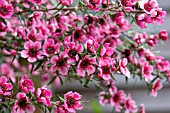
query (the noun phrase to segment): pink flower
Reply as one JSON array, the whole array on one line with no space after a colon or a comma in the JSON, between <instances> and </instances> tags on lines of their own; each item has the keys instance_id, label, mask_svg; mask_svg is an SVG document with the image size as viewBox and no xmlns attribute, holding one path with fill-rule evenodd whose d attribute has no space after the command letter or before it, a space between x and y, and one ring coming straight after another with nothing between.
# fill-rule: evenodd
<instances>
[{"instance_id":1,"label":"pink flower","mask_svg":"<svg viewBox=\"0 0 170 113\"><path fill-rule=\"evenodd\" d=\"M13 88L12 84L8 82L8 81L7 77L3 76L1 76L0 79L0 95L6 95L4 96L9 95L11 95L10 90L14 89Z\"/></svg>"},{"instance_id":2,"label":"pink flower","mask_svg":"<svg viewBox=\"0 0 170 113\"><path fill-rule=\"evenodd\" d=\"M112 63L111 60L107 59L99 59L99 68L98 69L100 73L99 72L99 76L101 76L104 80L108 80L112 77L110 77L111 71L111 67Z\"/></svg>"},{"instance_id":3,"label":"pink flower","mask_svg":"<svg viewBox=\"0 0 170 113\"><path fill-rule=\"evenodd\" d=\"M137 0L120 0L120 1L122 5L127 11L131 11L133 9L132 6L133 6L139 1Z\"/></svg>"},{"instance_id":4,"label":"pink flower","mask_svg":"<svg viewBox=\"0 0 170 113\"><path fill-rule=\"evenodd\" d=\"M2 0L3 1L0 1L1 2L3 3L0 3L0 17L3 18L11 18L13 14L13 9L12 4L5 4L6 1Z\"/></svg>"},{"instance_id":5,"label":"pink flower","mask_svg":"<svg viewBox=\"0 0 170 113\"><path fill-rule=\"evenodd\" d=\"M57 53L57 51L59 48L60 47L59 44L55 44L54 40L52 39L48 39L46 40L45 41L45 42L43 46L43 54L47 56L52 55Z\"/></svg>"},{"instance_id":6,"label":"pink flower","mask_svg":"<svg viewBox=\"0 0 170 113\"><path fill-rule=\"evenodd\" d=\"M119 62L119 69L121 73L125 75L129 78L130 78L130 73L127 67L126 67L128 60L127 62L127 58L123 58L123 60L120 59Z\"/></svg>"},{"instance_id":7,"label":"pink flower","mask_svg":"<svg viewBox=\"0 0 170 113\"><path fill-rule=\"evenodd\" d=\"M33 94L35 89L34 86L34 84L32 80L30 78L29 80L26 74L24 74L19 82L19 86L21 89L22 90L26 93L29 93L29 91Z\"/></svg>"},{"instance_id":8,"label":"pink flower","mask_svg":"<svg viewBox=\"0 0 170 113\"><path fill-rule=\"evenodd\" d=\"M80 101L82 97L82 95L78 94L80 93L69 91L71 92L66 93L64 96L64 106L69 112L74 113L75 113L75 109L80 110L84 109L83 108L83 107L80 102Z\"/></svg>"},{"instance_id":9,"label":"pink flower","mask_svg":"<svg viewBox=\"0 0 170 113\"><path fill-rule=\"evenodd\" d=\"M39 50L41 47L41 42L36 42L29 41L25 42L24 46L25 50L22 50L21 53L21 57L26 58L28 58L28 61L31 62L35 62L37 58L41 59L42 58L41 54L42 56L42 52Z\"/></svg>"},{"instance_id":10,"label":"pink flower","mask_svg":"<svg viewBox=\"0 0 170 113\"><path fill-rule=\"evenodd\" d=\"M15 102L13 107L12 108L12 113L26 113L24 112L28 113L32 113L36 110L35 109L34 105L31 105L31 101L30 100L26 95L27 94L23 93L19 92L18 94L17 92L17 100Z\"/></svg>"},{"instance_id":11,"label":"pink flower","mask_svg":"<svg viewBox=\"0 0 170 113\"><path fill-rule=\"evenodd\" d=\"M120 31L118 27L119 26L114 25L116 26L110 26L109 31L109 32L112 37L118 38L120 35Z\"/></svg>"},{"instance_id":12,"label":"pink flower","mask_svg":"<svg viewBox=\"0 0 170 113\"><path fill-rule=\"evenodd\" d=\"M114 92L113 90L112 98L110 104L115 107L116 111L120 112L121 108L121 104L123 104L125 100L126 95L125 94L123 90L119 90L118 92L117 88Z\"/></svg>"},{"instance_id":13,"label":"pink flower","mask_svg":"<svg viewBox=\"0 0 170 113\"><path fill-rule=\"evenodd\" d=\"M148 62L145 62L143 66L142 67L142 74L144 77L145 81L152 80L153 78L152 71L153 73L153 66L151 64L150 66Z\"/></svg>"},{"instance_id":14,"label":"pink flower","mask_svg":"<svg viewBox=\"0 0 170 113\"><path fill-rule=\"evenodd\" d=\"M52 97L52 93L49 89L45 88L48 87L46 85L42 87L37 89L36 93L36 97L38 101L38 102L42 103L47 106L50 106L51 105L50 98Z\"/></svg>"},{"instance_id":15,"label":"pink flower","mask_svg":"<svg viewBox=\"0 0 170 113\"><path fill-rule=\"evenodd\" d=\"M159 37L164 41L166 41L168 38L168 32L165 30L161 30L159 33Z\"/></svg>"},{"instance_id":16,"label":"pink flower","mask_svg":"<svg viewBox=\"0 0 170 113\"><path fill-rule=\"evenodd\" d=\"M144 9L144 10L146 13L151 14L155 9L159 8L157 1L158 0L141 0L143 1L139 1L139 4L140 8Z\"/></svg>"},{"instance_id":17,"label":"pink flower","mask_svg":"<svg viewBox=\"0 0 170 113\"><path fill-rule=\"evenodd\" d=\"M161 72L165 72L165 71L169 70L170 65L169 61L165 61L161 60L162 61L158 61L156 64L157 69Z\"/></svg>"},{"instance_id":18,"label":"pink flower","mask_svg":"<svg viewBox=\"0 0 170 113\"><path fill-rule=\"evenodd\" d=\"M109 47L110 44L109 43L105 43L103 46L103 47L100 52L100 55L103 57L109 57L114 53L114 49L111 47Z\"/></svg>"},{"instance_id":19,"label":"pink flower","mask_svg":"<svg viewBox=\"0 0 170 113\"><path fill-rule=\"evenodd\" d=\"M158 41L159 36L157 34L155 35L150 35L147 41L148 45L152 47L157 46L155 45L159 42Z\"/></svg>"},{"instance_id":20,"label":"pink flower","mask_svg":"<svg viewBox=\"0 0 170 113\"><path fill-rule=\"evenodd\" d=\"M161 89L162 89L163 86L161 82L161 79L157 79L152 86L151 93L152 96L156 97L157 95L157 91Z\"/></svg>"},{"instance_id":21,"label":"pink flower","mask_svg":"<svg viewBox=\"0 0 170 113\"><path fill-rule=\"evenodd\" d=\"M164 18L165 18L167 14L166 11L162 11L162 8L158 8L151 13L151 18L153 22L156 22L160 25L164 23L163 17Z\"/></svg>"},{"instance_id":22,"label":"pink flower","mask_svg":"<svg viewBox=\"0 0 170 113\"><path fill-rule=\"evenodd\" d=\"M83 52L83 48L84 49L82 44L77 44L77 45L73 42L67 42L66 44L68 48L65 52L66 53L65 56L67 56L69 58L68 61L70 63L74 62L79 60L79 53Z\"/></svg>"},{"instance_id":23,"label":"pink flower","mask_svg":"<svg viewBox=\"0 0 170 113\"><path fill-rule=\"evenodd\" d=\"M89 9L96 11L99 11L100 10L99 6L102 2L102 0L86 0L87 5Z\"/></svg>"},{"instance_id":24,"label":"pink flower","mask_svg":"<svg viewBox=\"0 0 170 113\"><path fill-rule=\"evenodd\" d=\"M47 2L47 0L27 0L34 4L39 4L39 5L43 4Z\"/></svg>"},{"instance_id":25,"label":"pink flower","mask_svg":"<svg viewBox=\"0 0 170 113\"><path fill-rule=\"evenodd\" d=\"M86 71L87 73L87 75L93 74L95 71L95 67L91 65L93 64L96 64L96 62L94 58L90 58L87 56L86 56L81 60L79 61L77 71L76 69L77 74L83 77L86 76Z\"/></svg>"},{"instance_id":26,"label":"pink flower","mask_svg":"<svg viewBox=\"0 0 170 113\"><path fill-rule=\"evenodd\" d=\"M58 70L59 74L63 75L67 75L69 68L69 64L67 62L67 58L63 57L64 56L56 57L58 56L53 56L50 61L52 64L55 64L51 67L51 71L54 72L57 70Z\"/></svg>"},{"instance_id":27,"label":"pink flower","mask_svg":"<svg viewBox=\"0 0 170 113\"><path fill-rule=\"evenodd\" d=\"M145 108L144 104L141 104L141 106L139 112L140 113L145 113Z\"/></svg>"},{"instance_id":28,"label":"pink flower","mask_svg":"<svg viewBox=\"0 0 170 113\"><path fill-rule=\"evenodd\" d=\"M136 104L134 100L132 100L132 98L129 94L126 98L124 106L126 110L125 113L132 113L137 112L137 109Z\"/></svg>"},{"instance_id":29,"label":"pink flower","mask_svg":"<svg viewBox=\"0 0 170 113\"><path fill-rule=\"evenodd\" d=\"M78 41L83 42L85 41L85 37L83 32L81 28L76 28L73 32L72 37L74 42Z\"/></svg>"},{"instance_id":30,"label":"pink flower","mask_svg":"<svg viewBox=\"0 0 170 113\"><path fill-rule=\"evenodd\" d=\"M65 6L70 6L73 2L73 0L60 0L60 3Z\"/></svg>"}]
</instances>

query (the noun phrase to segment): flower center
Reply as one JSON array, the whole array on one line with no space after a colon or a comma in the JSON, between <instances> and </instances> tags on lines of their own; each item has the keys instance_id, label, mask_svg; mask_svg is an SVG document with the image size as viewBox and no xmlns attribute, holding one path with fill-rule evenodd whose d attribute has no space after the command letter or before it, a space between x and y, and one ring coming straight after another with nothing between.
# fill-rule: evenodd
<instances>
[{"instance_id":1,"label":"flower center","mask_svg":"<svg viewBox=\"0 0 170 113\"><path fill-rule=\"evenodd\" d=\"M4 15L5 15L9 12L8 11L5 7L1 7L0 9L0 13Z\"/></svg>"},{"instance_id":2,"label":"flower center","mask_svg":"<svg viewBox=\"0 0 170 113\"><path fill-rule=\"evenodd\" d=\"M29 50L29 55L32 57L36 57L37 53L37 50L34 48L33 48Z\"/></svg>"},{"instance_id":3,"label":"flower center","mask_svg":"<svg viewBox=\"0 0 170 113\"><path fill-rule=\"evenodd\" d=\"M80 31L81 32L80 30L76 30L74 34L74 38L78 39L78 37L79 39L81 35Z\"/></svg>"},{"instance_id":4,"label":"flower center","mask_svg":"<svg viewBox=\"0 0 170 113\"><path fill-rule=\"evenodd\" d=\"M113 98L114 103L115 102L118 102L119 100L119 95L117 94L115 94Z\"/></svg>"},{"instance_id":5,"label":"flower center","mask_svg":"<svg viewBox=\"0 0 170 113\"><path fill-rule=\"evenodd\" d=\"M53 54L55 51L53 47L48 47L46 51L48 52L46 53Z\"/></svg>"},{"instance_id":6,"label":"flower center","mask_svg":"<svg viewBox=\"0 0 170 113\"><path fill-rule=\"evenodd\" d=\"M68 53L70 57L74 58L76 56L77 52L73 49L71 51L70 49Z\"/></svg>"},{"instance_id":7,"label":"flower center","mask_svg":"<svg viewBox=\"0 0 170 113\"><path fill-rule=\"evenodd\" d=\"M65 61L64 59L61 59L57 61L57 65L58 67L62 67L64 65Z\"/></svg>"},{"instance_id":8,"label":"flower center","mask_svg":"<svg viewBox=\"0 0 170 113\"><path fill-rule=\"evenodd\" d=\"M86 59L82 61L80 65L81 65L82 68L86 68L90 63L89 60Z\"/></svg>"},{"instance_id":9,"label":"flower center","mask_svg":"<svg viewBox=\"0 0 170 113\"><path fill-rule=\"evenodd\" d=\"M25 98L21 99L18 101L19 108L20 106L22 109L26 109L25 108L28 104Z\"/></svg>"},{"instance_id":10,"label":"flower center","mask_svg":"<svg viewBox=\"0 0 170 113\"><path fill-rule=\"evenodd\" d=\"M41 2L41 0L33 0L37 3Z\"/></svg>"},{"instance_id":11,"label":"flower center","mask_svg":"<svg viewBox=\"0 0 170 113\"><path fill-rule=\"evenodd\" d=\"M68 106L73 106L75 102L73 98L68 98L67 102Z\"/></svg>"},{"instance_id":12,"label":"flower center","mask_svg":"<svg viewBox=\"0 0 170 113\"><path fill-rule=\"evenodd\" d=\"M104 66L103 68L102 66L102 70L104 74L109 74L110 72L109 67Z\"/></svg>"}]
</instances>

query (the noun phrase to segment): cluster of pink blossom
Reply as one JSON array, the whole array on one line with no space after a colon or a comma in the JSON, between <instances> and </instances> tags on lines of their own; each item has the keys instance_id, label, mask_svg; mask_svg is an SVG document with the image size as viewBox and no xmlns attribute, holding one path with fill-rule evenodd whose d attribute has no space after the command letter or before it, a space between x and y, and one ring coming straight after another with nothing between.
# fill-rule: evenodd
<instances>
[{"instance_id":1,"label":"cluster of pink blossom","mask_svg":"<svg viewBox=\"0 0 170 113\"><path fill-rule=\"evenodd\" d=\"M72 79L79 80L83 86L88 86L89 81L99 81L99 87L104 87L102 91L99 94L100 104L102 105L109 104L114 107L117 112L121 112L125 111L126 113L135 112L145 113L144 105L138 108L134 101L129 94L125 94L123 90L119 90L114 84L114 77L121 74L127 79L139 77L147 83L150 92L152 96L157 96L157 91L163 87L162 82L163 78L166 78L170 83L170 63L163 57L159 56L153 52L150 48L155 47L159 41L168 41L168 34L166 30L162 30L157 34L148 34L144 32L132 31L136 33L129 33L135 23L142 28L146 27L145 23L163 23L163 19L166 15L166 12L160 9L156 0L118 0L114 2L111 0L79 0L75 7L72 0L59 0L57 4L54 0L18 0L14 1L6 0L0 0L0 77L0 100L2 96L5 100L11 103L8 105L13 113L22 113L26 112L31 113L35 111L35 105L36 105L46 112L47 108L50 111L54 110L55 113L75 113L75 110L82 110L83 108L82 101L83 103L82 97L79 93L71 91L65 94L63 98L59 96L60 101L53 99L52 91L47 86L53 83L56 87L63 83L63 79L65 81ZM37 85L32 79L38 77L44 82ZM29 73L33 76L29 79L27 75ZM134 21L129 22L128 17Z\"/></svg>"}]
</instances>

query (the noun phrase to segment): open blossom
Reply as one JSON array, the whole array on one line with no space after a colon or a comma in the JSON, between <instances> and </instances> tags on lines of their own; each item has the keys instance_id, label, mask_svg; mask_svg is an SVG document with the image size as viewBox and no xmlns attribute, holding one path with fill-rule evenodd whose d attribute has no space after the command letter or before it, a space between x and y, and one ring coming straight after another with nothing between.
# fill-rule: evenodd
<instances>
[{"instance_id":1,"label":"open blossom","mask_svg":"<svg viewBox=\"0 0 170 113\"><path fill-rule=\"evenodd\" d=\"M100 10L99 6L102 2L102 0L85 0L89 9L96 11L99 11Z\"/></svg>"},{"instance_id":2,"label":"open blossom","mask_svg":"<svg viewBox=\"0 0 170 113\"><path fill-rule=\"evenodd\" d=\"M47 56L51 55L56 54L58 49L59 49L59 44L55 44L55 41L52 39L49 39L45 40L45 42L43 46L43 54Z\"/></svg>"},{"instance_id":3,"label":"open blossom","mask_svg":"<svg viewBox=\"0 0 170 113\"><path fill-rule=\"evenodd\" d=\"M120 0L120 2L124 8L128 11L130 11L134 8L131 8L139 1L137 0Z\"/></svg>"},{"instance_id":4,"label":"open blossom","mask_svg":"<svg viewBox=\"0 0 170 113\"><path fill-rule=\"evenodd\" d=\"M122 104L124 103L126 95L125 94L123 90L119 90L115 89L117 90L113 91L112 98L110 104L115 107L116 111L120 112L121 108L122 108L121 105Z\"/></svg>"},{"instance_id":5,"label":"open blossom","mask_svg":"<svg viewBox=\"0 0 170 113\"><path fill-rule=\"evenodd\" d=\"M129 78L130 78L130 73L126 65L127 65L128 61L127 62L127 58L123 58L123 60L120 59L119 62L119 68L121 73L125 75Z\"/></svg>"},{"instance_id":6,"label":"open blossom","mask_svg":"<svg viewBox=\"0 0 170 113\"><path fill-rule=\"evenodd\" d=\"M9 82L8 81L7 77L3 76L1 76L0 79L0 95L6 95L4 96L8 95L11 95L10 91L14 88L13 87L11 83Z\"/></svg>"},{"instance_id":7,"label":"open blossom","mask_svg":"<svg viewBox=\"0 0 170 113\"><path fill-rule=\"evenodd\" d=\"M69 63L77 61L81 58L79 58L79 53L83 52L83 48L84 49L82 44L77 44L76 46L75 42L67 42L66 44L68 48L68 49L65 50L65 57L66 55L69 59L68 60Z\"/></svg>"},{"instance_id":8,"label":"open blossom","mask_svg":"<svg viewBox=\"0 0 170 113\"><path fill-rule=\"evenodd\" d=\"M65 6L70 6L73 2L73 0L60 0L60 3Z\"/></svg>"},{"instance_id":9,"label":"open blossom","mask_svg":"<svg viewBox=\"0 0 170 113\"><path fill-rule=\"evenodd\" d=\"M152 65L148 65L150 64L147 62L145 62L142 67L142 74L144 77L145 81L152 80L153 79L153 75L152 74L153 70L154 70Z\"/></svg>"},{"instance_id":10,"label":"open blossom","mask_svg":"<svg viewBox=\"0 0 170 113\"><path fill-rule=\"evenodd\" d=\"M19 82L19 86L21 89L22 90L26 93L29 93L29 91L33 94L35 89L34 86L34 84L32 80L30 78L29 80L26 74L24 74Z\"/></svg>"},{"instance_id":11,"label":"open blossom","mask_svg":"<svg viewBox=\"0 0 170 113\"><path fill-rule=\"evenodd\" d=\"M139 4L140 8L144 9L145 12L149 14L151 14L155 9L159 8L159 6L157 2L157 0L142 0L138 2L140 3Z\"/></svg>"},{"instance_id":12,"label":"open blossom","mask_svg":"<svg viewBox=\"0 0 170 113\"><path fill-rule=\"evenodd\" d=\"M41 5L42 4L46 3L48 0L27 0L30 1L32 3Z\"/></svg>"},{"instance_id":13,"label":"open blossom","mask_svg":"<svg viewBox=\"0 0 170 113\"><path fill-rule=\"evenodd\" d=\"M82 97L82 95L78 94L80 93L69 91L71 92L66 93L64 96L64 104L65 110L66 108L69 112L74 113L75 113L75 109L80 110L84 109L83 108L83 107L80 102L80 101Z\"/></svg>"},{"instance_id":14,"label":"open blossom","mask_svg":"<svg viewBox=\"0 0 170 113\"><path fill-rule=\"evenodd\" d=\"M23 93L19 92L19 94L18 92L16 98L17 96L17 100L15 102L13 108L12 106L12 110L11 113L32 113L36 110L35 109L34 105L32 105L30 99L25 95L27 94Z\"/></svg>"},{"instance_id":15,"label":"open blossom","mask_svg":"<svg viewBox=\"0 0 170 113\"><path fill-rule=\"evenodd\" d=\"M132 98L129 94L126 98L124 106L126 110L125 113L133 113L137 112L137 109L136 104L134 100L132 100Z\"/></svg>"},{"instance_id":16,"label":"open blossom","mask_svg":"<svg viewBox=\"0 0 170 113\"><path fill-rule=\"evenodd\" d=\"M67 75L69 68L69 64L67 62L67 58L63 57L65 56L56 57L58 56L53 56L50 61L53 65L54 64L51 68L51 71L54 72L57 70L58 70L59 74L63 75Z\"/></svg>"},{"instance_id":17,"label":"open blossom","mask_svg":"<svg viewBox=\"0 0 170 113\"><path fill-rule=\"evenodd\" d=\"M104 80L108 80L112 77L110 77L111 71L111 67L112 63L110 59L99 59L99 69L98 67L99 72L100 72L98 76L101 76Z\"/></svg>"},{"instance_id":18,"label":"open blossom","mask_svg":"<svg viewBox=\"0 0 170 113\"><path fill-rule=\"evenodd\" d=\"M157 34L155 35L150 35L147 41L148 45L152 47L157 46L155 45L159 42L158 41L159 36Z\"/></svg>"},{"instance_id":19,"label":"open blossom","mask_svg":"<svg viewBox=\"0 0 170 113\"><path fill-rule=\"evenodd\" d=\"M26 50L22 50L21 53L21 57L26 58L28 58L28 61L31 62L35 62L37 58L41 59L42 58L41 54L42 56L42 52L40 50L41 46L41 42L36 41L38 42L27 41L26 43L25 41L24 48Z\"/></svg>"},{"instance_id":20,"label":"open blossom","mask_svg":"<svg viewBox=\"0 0 170 113\"><path fill-rule=\"evenodd\" d=\"M8 4L4 3L7 2L5 0L1 0L0 3L1 1L0 6L0 17L3 18L11 18L13 14L13 9L12 4Z\"/></svg>"},{"instance_id":21,"label":"open blossom","mask_svg":"<svg viewBox=\"0 0 170 113\"><path fill-rule=\"evenodd\" d=\"M77 74L83 77L86 75L86 71L88 75L93 74L95 71L95 67L91 64L96 64L95 58L90 58L87 56L86 56L81 60L79 61L77 71L76 69Z\"/></svg>"},{"instance_id":22,"label":"open blossom","mask_svg":"<svg viewBox=\"0 0 170 113\"><path fill-rule=\"evenodd\" d=\"M157 96L157 91L161 89L162 89L163 86L161 82L161 79L157 79L154 83L151 89L151 95L155 97Z\"/></svg>"},{"instance_id":23,"label":"open blossom","mask_svg":"<svg viewBox=\"0 0 170 113\"><path fill-rule=\"evenodd\" d=\"M52 97L52 93L49 89L45 88L48 87L46 85L42 87L37 89L36 93L36 97L38 101L38 102L42 103L47 106L50 106L51 105L50 98Z\"/></svg>"},{"instance_id":24,"label":"open blossom","mask_svg":"<svg viewBox=\"0 0 170 113\"><path fill-rule=\"evenodd\" d=\"M103 47L100 52L100 54L102 57L106 57L109 56L109 57L114 53L114 49L108 45L111 45L109 43L105 43L103 46Z\"/></svg>"}]
</instances>

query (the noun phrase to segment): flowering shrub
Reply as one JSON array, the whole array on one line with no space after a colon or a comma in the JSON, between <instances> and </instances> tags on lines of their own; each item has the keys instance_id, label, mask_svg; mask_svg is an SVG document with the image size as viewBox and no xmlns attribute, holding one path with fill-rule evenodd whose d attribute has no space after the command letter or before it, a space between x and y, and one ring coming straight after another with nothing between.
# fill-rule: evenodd
<instances>
[{"instance_id":1,"label":"flowering shrub","mask_svg":"<svg viewBox=\"0 0 170 113\"><path fill-rule=\"evenodd\" d=\"M73 0L58 0L58 3L54 0L0 0L0 85L0 112L25 113L23 112L33 113L38 106L41 109L45 112L66 113L74 113L78 110L82 110L85 102L89 102L87 100L83 100L83 96L77 92L71 91L63 95L56 96L48 86L53 84L57 86L61 85L71 79L74 79L80 82L83 86L87 87L90 82L97 84L97 88L100 90L98 96L100 105L110 104L118 112L124 112L128 113L135 112L145 113L145 108L142 103L138 108L130 94L126 94L123 90L117 88L115 84L115 76L124 76L126 80L130 79L139 78L146 82L149 91L152 96L157 96L157 91L163 87L162 81L170 81L170 63L165 58L155 54L153 49L159 42L168 41L168 34L166 30L162 30L157 34L144 32L136 27L142 28L146 28L148 24L153 24L155 23L162 24L167 13L160 8L156 0L78 0L75 6L73 4ZM37 81L32 78L39 77L42 82L37 84Z\"/></svg>"}]
</instances>

